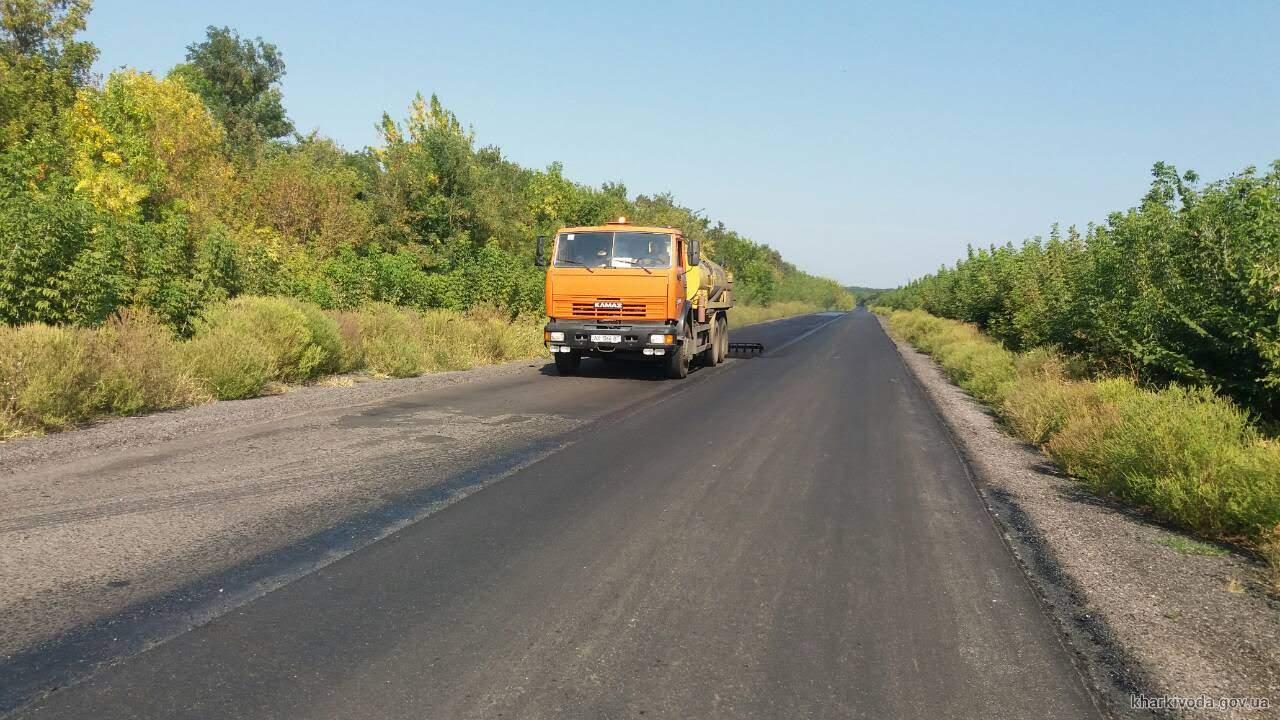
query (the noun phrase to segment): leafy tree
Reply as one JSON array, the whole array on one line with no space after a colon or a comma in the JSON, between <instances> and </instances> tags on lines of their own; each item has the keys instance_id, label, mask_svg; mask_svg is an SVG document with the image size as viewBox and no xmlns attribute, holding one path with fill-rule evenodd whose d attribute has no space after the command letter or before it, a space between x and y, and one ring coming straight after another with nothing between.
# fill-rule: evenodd
<instances>
[{"instance_id":1,"label":"leafy tree","mask_svg":"<svg viewBox=\"0 0 1280 720\"><path fill-rule=\"evenodd\" d=\"M365 177L347 161L346 153L332 141L313 135L298 139L297 144L268 151L262 161L255 166L243 186L242 195L244 213L240 220L255 227L272 229L285 241L306 247L322 258L333 254L341 247L361 247L371 239L373 221L371 208L362 199L368 191Z\"/></svg>"},{"instance_id":2,"label":"leafy tree","mask_svg":"<svg viewBox=\"0 0 1280 720\"><path fill-rule=\"evenodd\" d=\"M478 181L472 133L464 131L455 114L444 108L435 95L427 103L419 93L411 104L409 116L403 128L384 113L381 129L385 146L378 151L383 170L375 197L380 221L385 228L385 237L391 244L420 243L440 250L452 242L474 237L478 215L475 201Z\"/></svg>"},{"instance_id":3,"label":"leafy tree","mask_svg":"<svg viewBox=\"0 0 1280 720\"><path fill-rule=\"evenodd\" d=\"M15 324L37 321L55 322L68 320L68 299L62 274L91 241L95 214L89 203L62 196L33 193L21 193L0 199L0 322Z\"/></svg>"},{"instance_id":4,"label":"leafy tree","mask_svg":"<svg viewBox=\"0 0 1280 720\"><path fill-rule=\"evenodd\" d=\"M285 72L285 63L276 46L257 38L251 40L242 38L231 28L209 26L205 41L188 45L186 63L174 68L170 75L186 84L201 97L224 127L231 147L241 153L253 151L264 141L285 137L295 130L284 109L279 83Z\"/></svg>"},{"instance_id":5,"label":"leafy tree","mask_svg":"<svg viewBox=\"0 0 1280 720\"><path fill-rule=\"evenodd\" d=\"M133 216L142 211L145 200L154 208L178 199L193 199L230 172L220 153L222 129L209 114L200 98L176 81L158 79L148 73L125 70L110 74L101 92L84 88L70 116L69 133L78 190L85 192L98 208L121 217Z\"/></svg>"},{"instance_id":6,"label":"leafy tree","mask_svg":"<svg viewBox=\"0 0 1280 720\"><path fill-rule=\"evenodd\" d=\"M62 145L61 130L65 112L75 102L77 90L86 83L97 52L93 45L76 39L76 34L83 29L90 7L88 0L7 0L0 4L0 194L57 182L57 176L65 172L67 161Z\"/></svg>"},{"instance_id":7,"label":"leafy tree","mask_svg":"<svg viewBox=\"0 0 1280 720\"><path fill-rule=\"evenodd\" d=\"M1104 225L1090 226L1083 235L1071 227L1064 239L1055 226L1047 242L1037 238L1016 249L1011 246L969 252L964 260L880 297L880 302L899 307L921 307L941 316L973 322L1016 350L1052 345L1084 358L1099 372L1128 374L1157 385L1172 382L1214 387L1273 421L1280 415L1280 162L1262 176L1254 168L1200 189L1195 173L1180 174L1171 165L1156 163L1150 190L1137 207L1112 214Z\"/></svg>"}]
</instances>

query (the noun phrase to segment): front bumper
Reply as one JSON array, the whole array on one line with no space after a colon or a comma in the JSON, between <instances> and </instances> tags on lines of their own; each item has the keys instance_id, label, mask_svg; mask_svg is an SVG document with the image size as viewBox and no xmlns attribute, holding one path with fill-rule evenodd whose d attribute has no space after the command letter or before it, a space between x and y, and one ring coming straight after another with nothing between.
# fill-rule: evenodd
<instances>
[{"instance_id":1,"label":"front bumper","mask_svg":"<svg viewBox=\"0 0 1280 720\"><path fill-rule=\"evenodd\" d=\"M563 340L544 340L544 344L553 352L570 352L587 356L604 356L615 353L621 353L660 357L675 351L675 326L662 322L650 322L621 324L605 324L592 321L551 321L545 327L544 339L549 337L549 333L564 332ZM621 337L619 342L598 342L591 339L593 335L611 335ZM650 335L671 336L673 343L650 343Z\"/></svg>"}]
</instances>

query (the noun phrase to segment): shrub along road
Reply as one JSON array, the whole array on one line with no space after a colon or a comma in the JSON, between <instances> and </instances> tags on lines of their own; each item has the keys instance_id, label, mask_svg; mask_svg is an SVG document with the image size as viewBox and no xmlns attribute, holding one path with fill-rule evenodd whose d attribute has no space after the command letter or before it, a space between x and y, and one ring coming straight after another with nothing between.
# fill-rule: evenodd
<instances>
[{"instance_id":1,"label":"shrub along road","mask_svg":"<svg viewBox=\"0 0 1280 720\"><path fill-rule=\"evenodd\" d=\"M648 382L597 366L578 378L545 377L530 367L351 407L321 407L292 417L72 460L69 482L83 488L126 476L165 499L164 488L186 483L188 495L225 486L260 489L224 501L196 494L131 509L128 523L171 536L143 554L160 555L192 525L210 543L199 516L233 533L232 516L274 503L280 517L318 516L332 526L338 507L381 507L298 543L304 529L280 522L275 544L259 540L253 562L223 563L213 581L191 578L184 592L114 610L119 623L84 627L9 660L0 679L9 704L58 680L59 668L130 652L194 619L210 618L284 578L295 580L25 707L18 717L633 717L1092 717L1098 713L1068 654L988 515L932 407L870 314L807 316L746 329L737 336L770 344L765 356L694 374L685 382ZM40 528L68 522L84 533L127 516L5 510L4 535L38 545ZM83 535L25 563L75 564L73 551L98 552ZM450 491L464 493L497 474L505 479L406 526ZM326 551L340 555L398 522L399 530L302 576ZM138 585L176 564L135 560ZM328 489L290 504L273 500L277 483L292 497L314 484ZM110 490L91 507L111 509ZM446 452L462 435L469 451ZM47 460L44 469L54 479L59 461ZM59 587L43 587L40 597L58 597ZM220 607L209 596L237 595Z\"/></svg>"}]
</instances>

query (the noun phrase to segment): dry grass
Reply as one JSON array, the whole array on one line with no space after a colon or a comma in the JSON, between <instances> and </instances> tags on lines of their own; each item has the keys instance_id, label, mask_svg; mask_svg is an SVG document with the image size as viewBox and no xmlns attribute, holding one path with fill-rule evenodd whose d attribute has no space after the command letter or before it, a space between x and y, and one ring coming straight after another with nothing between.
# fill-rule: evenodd
<instances>
[{"instance_id":1,"label":"dry grass","mask_svg":"<svg viewBox=\"0 0 1280 720\"><path fill-rule=\"evenodd\" d=\"M123 311L98 329L47 326L38 323L17 327L0 327L0 438L61 430L103 415L128 415L195 404L212 399L182 363L177 346L168 329L152 315L143 311Z\"/></svg>"},{"instance_id":2,"label":"dry grass","mask_svg":"<svg viewBox=\"0 0 1280 720\"><path fill-rule=\"evenodd\" d=\"M1098 399L1088 412L1072 419L1044 445L1051 455L1069 472L1087 482L1094 490L1148 508L1161 519L1211 537L1261 539L1280 522L1280 447L1259 437L1243 410L1208 390L1173 387L1155 391L1139 388L1127 379L1110 379L1096 383Z\"/></svg>"},{"instance_id":3,"label":"dry grass","mask_svg":"<svg viewBox=\"0 0 1280 720\"><path fill-rule=\"evenodd\" d=\"M379 376L406 377L543 355L542 318L513 318L498 309L484 308L465 313L437 310L423 312L381 304L353 311L324 312L314 305L287 298L245 296L212 307L198 323L192 340L180 341L149 312L126 310L99 328L54 327L38 324L16 327L0 326L0 439L66 429L104 415L125 415L186 406L217 399L244 398L285 392L291 384L317 381L332 373L365 370Z\"/></svg>"},{"instance_id":4,"label":"dry grass","mask_svg":"<svg viewBox=\"0 0 1280 720\"><path fill-rule=\"evenodd\" d=\"M1174 386L1156 390L1139 387L1126 378L1080 379L1080 370L1069 360L1043 349L1016 356L971 327L916 311L878 311L888 316L893 333L931 355L956 383L994 408L1016 436L1041 445L1065 470L1098 492L1145 508L1163 520L1206 537L1244 541L1270 557L1274 567L1280 568L1280 443L1261 436L1245 411L1210 390Z\"/></svg>"},{"instance_id":5,"label":"dry grass","mask_svg":"<svg viewBox=\"0 0 1280 720\"><path fill-rule=\"evenodd\" d=\"M999 410L1003 419L1017 436L1037 444L1043 444L1062 430L1071 419L1083 417L1095 412L1099 400L1094 383L1075 381L1067 364L1056 354L1042 350L1036 350L1014 359L1017 381L1003 388Z\"/></svg>"},{"instance_id":6,"label":"dry grass","mask_svg":"<svg viewBox=\"0 0 1280 720\"><path fill-rule=\"evenodd\" d=\"M442 310L419 311L382 304L375 304L361 310L333 313L342 337L341 355L345 370L366 369L381 376L408 377L430 372L456 370L544 355L542 319L531 317L511 318L507 312L491 308L480 308L464 313Z\"/></svg>"},{"instance_id":7,"label":"dry grass","mask_svg":"<svg viewBox=\"0 0 1280 720\"><path fill-rule=\"evenodd\" d=\"M728 311L731 327L742 327L771 320L778 319L822 311L826 309L817 305L794 301L776 302L766 306L738 305Z\"/></svg>"},{"instance_id":8,"label":"dry grass","mask_svg":"<svg viewBox=\"0 0 1280 720\"><path fill-rule=\"evenodd\" d=\"M114 316L98 330L97 335L101 356L104 361L98 382L99 406L105 408L112 414L129 415L147 411L178 408L211 401L213 397L185 364L180 349L171 332L154 314L141 310L125 309Z\"/></svg>"},{"instance_id":9,"label":"dry grass","mask_svg":"<svg viewBox=\"0 0 1280 720\"><path fill-rule=\"evenodd\" d=\"M335 321L339 330L340 348L339 370L344 373L365 367L366 359L361 339L362 313L354 310L331 311L330 315Z\"/></svg>"}]
</instances>

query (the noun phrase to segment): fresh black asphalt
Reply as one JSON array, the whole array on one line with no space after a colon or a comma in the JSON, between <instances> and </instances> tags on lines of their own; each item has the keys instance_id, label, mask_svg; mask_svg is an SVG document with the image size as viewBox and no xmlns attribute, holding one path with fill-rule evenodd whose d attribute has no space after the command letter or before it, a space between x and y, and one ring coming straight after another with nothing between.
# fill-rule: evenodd
<instances>
[{"instance_id":1,"label":"fresh black asphalt","mask_svg":"<svg viewBox=\"0 0 1280 720\"><path fill-rule=\"evenodd\" d=\"M599 404L603 393L638 395L635 405L577 430L562 448L401 531L140 654L126 658L17 712L21 718L1082 718L1099 716L1062 643L1000 537L935 412L873 317L861 311L838 317L811 316L745 329L733 339L765 341L765 355L695 372L686 380L644 384L616 368L584 363L585 379L534 374L522 399L548 405Z\"/></svg>"}]
</instances>

